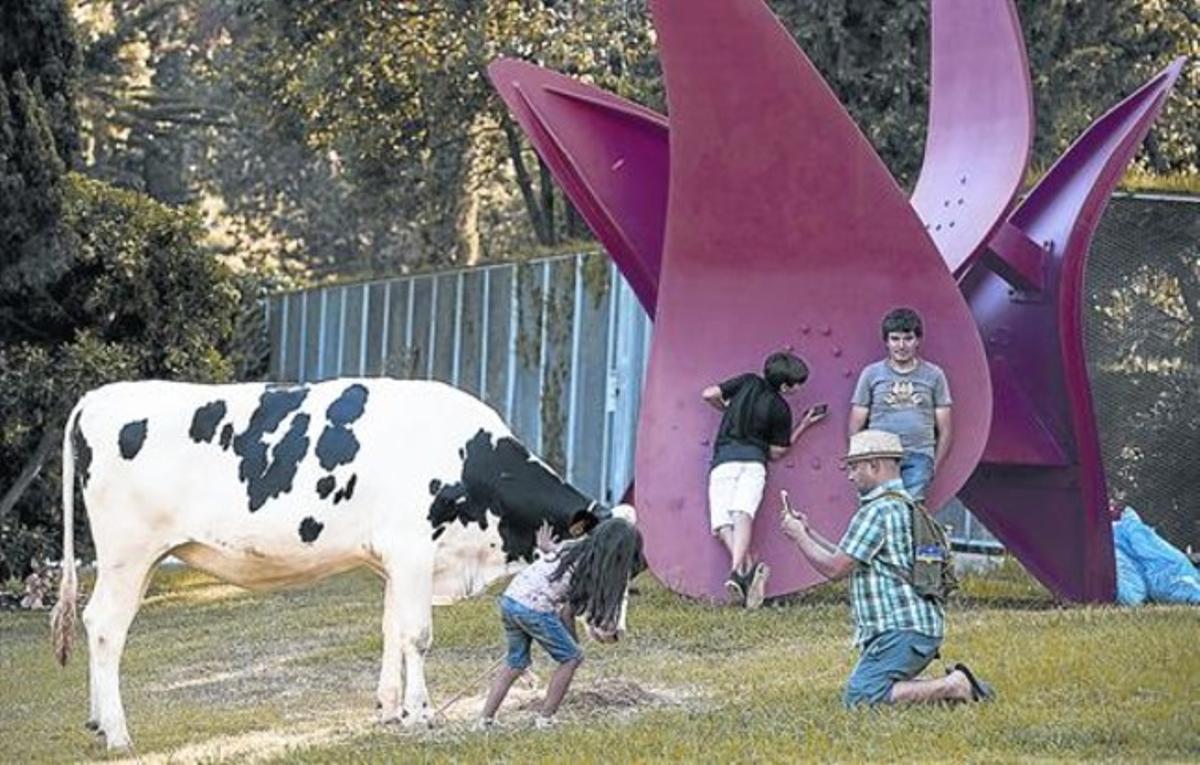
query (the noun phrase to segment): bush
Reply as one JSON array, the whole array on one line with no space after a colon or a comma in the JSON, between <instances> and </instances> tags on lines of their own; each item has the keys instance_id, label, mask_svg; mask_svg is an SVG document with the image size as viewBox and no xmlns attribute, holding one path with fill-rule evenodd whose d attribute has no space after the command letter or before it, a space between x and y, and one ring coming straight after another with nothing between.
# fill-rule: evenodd
<instances>
[{"instance_id":1,"label":"bush","mask_svg":"<svg viewBox=\"0 0 1200 765\"><path fill-rule=\"evenodd\" d=\"M63 424L74 402L87 390L115 380L153 378L216 382L254 373L258 366L239 357L237 342L246 342L245 308L257 299L256 284L236 277L199 244L202 230L194 213L165 206L143 196L75 175L68 175L65 187L62 222L76 240L68 268L47 278L38 288L5 297L10 306L19 302L26 328L7 328L0 354L0 482L9 492L31 468L38 471L13 505L0 504L0 579L26 576L33 558L58 557L61 540L56 530L60 528L60 449ZM76 524L80 555L91 554L82 514Z\"/></svg>"}]
</instances>

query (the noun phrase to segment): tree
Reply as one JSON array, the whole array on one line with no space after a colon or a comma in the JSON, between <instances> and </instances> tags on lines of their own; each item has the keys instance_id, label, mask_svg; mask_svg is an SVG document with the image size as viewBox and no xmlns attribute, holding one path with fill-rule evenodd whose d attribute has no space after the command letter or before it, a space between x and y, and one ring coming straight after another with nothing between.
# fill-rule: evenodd
<instances>
[{"instance_id":1,"label":"tree","mask_svg":"<svg viewBox=\"0 0 1200 765\"><path fill-rule=\"evenodd\" d=\"M469 261L478 249L463 241L478 238L481 200L500 205L524 204L535 241L553 247L565 227L582 234L578 221L557 211L565 208L546 173L533 168L532 154L511 128L508 118L486 80L485 66L498 55L515 55L594 79L600 84L639 98L654 88L640 63L652 58L648 19L640 3L528 2L442 0L351 7L331 2L286 3L263 0L250 5L255 23L238 58L239 89L265 104L271 129L301 136L306 144L336 158L340 177L350 188L363 217L379 221L385 238L425 262L446 262L458 251ZM506 197L501 180L511 160L521 198Z\"/></svg>"},{"instance_id":2,"label":"tree","mask_svg":"<svg viewBox=\"0 0 1200 765\"><path fill-rule=\"evenodd\" d=\"M86 390L114 380L151 378L226 381L233 377L238 359L236 344L243 304L256 298L200 244L200 223L194 212L169 208L140 195L71 174L64 182L63 226L77 237L79 254L68 271L46 288L58 305L38 319L39 332L2 345L0 355L0 484L7 491L0 503L0 578L21 574L31 555L52 554L60 541L44 531L57 526L58 467L52 464L69 408Z\"/></svg>"},{"instance_id":3,"label":"tree","mask_svg":"<svg viewBox=\"0 0 1200 765\"><path fill-rule=\"evenodd\" d=\"M111 380L147 377L225 380L238 368L252 375L254 364L235 353L234 339L245 334L244 307L257 297L252 283L239 281L200 245L201 229L196 213L164 207L150 199L68 172L80 152L74 102L76 49L64 3L47 0L15 0L0 5L0 218L0 489L0 579L24 573L32 556L54 553L60 541L45 531L57 525L57 470L47 468L57 451L67 410L86 389Z\"/></svg>"}]
</instances>

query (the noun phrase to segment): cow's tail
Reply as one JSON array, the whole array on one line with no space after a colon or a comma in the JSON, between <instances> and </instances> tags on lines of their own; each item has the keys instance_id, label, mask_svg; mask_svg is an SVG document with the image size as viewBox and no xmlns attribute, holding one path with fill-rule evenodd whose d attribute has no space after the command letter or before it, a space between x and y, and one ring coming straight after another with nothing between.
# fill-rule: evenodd
<instances>
[{"instance_id":1,"label":"cow's tail","mask_svg":"<svg viewBox=\"0 0 1200 765\"><path fill-rule=\"evenodd\" d=\"M70 655L75 632L78 587L74 547L74 495L75 457L73 445L73 435L82 405L82 400L71 412L65 427L62 448L62 480L63 540L59 597L51 615L52 638L55 655L60 665L65 665Z\"/></svg>"}]
</instances>

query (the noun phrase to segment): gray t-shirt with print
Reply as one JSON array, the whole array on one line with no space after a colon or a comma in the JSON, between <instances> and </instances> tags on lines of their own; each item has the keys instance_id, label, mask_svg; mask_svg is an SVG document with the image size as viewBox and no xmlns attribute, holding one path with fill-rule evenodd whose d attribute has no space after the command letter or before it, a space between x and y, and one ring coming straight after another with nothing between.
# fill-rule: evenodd
<instances>
[{"instance_id":1,"label":"gray t-shirt with print","mask_svg":"<svg viewBox=\"0 0 1200 765\"><path fill-rule=\"evenodd\" d=\"M933 457L936 445L934 408L951 406L952 401L946 376L941 368L922 359L914 369L906 373L897 372L884 360L870 364L863 369L852 397L852 404L869 408L868 427L898 434L905 450Z\"/></svg>"}]
</instances>

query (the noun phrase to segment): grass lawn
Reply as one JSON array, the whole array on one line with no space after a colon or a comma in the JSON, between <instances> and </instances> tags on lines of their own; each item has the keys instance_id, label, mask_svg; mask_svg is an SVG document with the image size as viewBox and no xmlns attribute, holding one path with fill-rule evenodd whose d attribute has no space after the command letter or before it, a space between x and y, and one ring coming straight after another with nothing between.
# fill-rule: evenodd
<instances>
[{"instance_id":1,"label":"grass lawn","mask_svg":"<svg viewBox=\"0 0 1200 765\"><path fill-rule=\"evenodd\" d=\"M131 633L123 669L125 701L138 756L145 762L279 761L283 762L542 761L948 761L1077 760L1200 761L1200 611L1179 606L1133 609L1059 607L1014 565L966 581L963 596L951 608L945 658L967 661L999 689L999 702L968 707L847 711L840 706L840 689L854 661L844 587L831 586L750 614L683 601L644 576L630 610L630 635L615 647L586 644L587 655L562 712L563 724L549 732L531 730L532 706L549 674L548 659L535 652L536 684L516 688L501 711L502 728L486 736L469 730L481 704L484 682L471 683L503 653L499 625L491 597L435 610L435 643L426 669L435 706L466 690L433 731L410 731L376 725L371 721L380 650L381 584L367 573L344 575L309 590L250 595L185 569L160 572ZM0 613L0 760L8 762L67 762L106 758L84 727L87 706L85 640L65 671L51 660L46 613Z\"/></svg>"}]
</instances>

